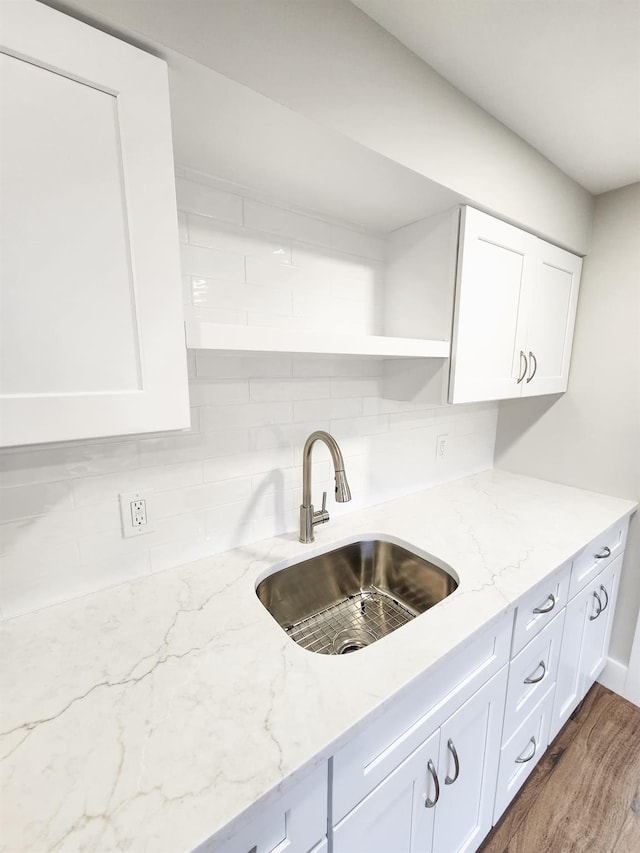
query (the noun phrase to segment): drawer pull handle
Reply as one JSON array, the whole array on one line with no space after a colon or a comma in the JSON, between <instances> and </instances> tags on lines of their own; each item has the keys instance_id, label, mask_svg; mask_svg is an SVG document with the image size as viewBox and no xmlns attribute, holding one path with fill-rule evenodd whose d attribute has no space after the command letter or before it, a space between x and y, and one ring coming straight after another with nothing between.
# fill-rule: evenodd
<instances>
[{"instance_id":1,"label":"drawer pull handle","mask_svg":"<svg viewBox=\"0 0 640 853\"><path fill-rule=\"evenodd\" d=\"M549 603L539 607L534 608L533 611L534 614L545 614L551 612L554 608L556 604L556 599L554 595L550 594L547 600Z\"/></svg>"},{"instance_id":2,"label":"drawer pull handle","mask_svg":"<svg viewBox=\"0 0 640 853\"><path fill-rule=\"evenodd\" d=\"M606 589L604 585L600 584L600 590L604 593L606 601L605 602L604 606L602 607L602 611L606 610L609 604L609 597Z\"/></svg>"},{"instance_id":3,"label":"drawer pull handle","mask_svg":"<svg viewBox=\"0 0 640 853\"><path fill-rule=\"evenodd\" d=\"M527 377L526 382L527 384L531 382L535 375L537 371L537 360L534 354L530 350L529 355L529 360L533 362L533 369L530 375Z\"/></svg>"},{"instance_id":4,"label":"drawer pull handle","mask_svg":"<svg viewBox=\"0 0 640 853\"><path fill-rule=\"evenodd\" d=\"M515 763L525 763L533 759L537 751L537 747L535 737L531 736L530 742L533 746L533 750L529 756L523 757L519 757L515 759Z\"/></svg>"},{"instance_id":5,"label":"drawer pull handle","mask_svg":"<svg viewBox=\"0 0 640 853\"><path fill-rule=\"evenodd\" d=\"M517 380L517 384L520 384L524 379L527 373L528 369L527 357L522 349L520 352L521 366L522 372Z\"/></svg>"},{"instance_id":6,"label":"drawer pull handle","mask_svg":"<svg viewBox=\"0 0 640 853\"><path fill-rule=\"evenodd\" d=\"M524 679L524 684L536 684L542 681L546 674L546 668L545 664L543 660L541 660L535 670L542 668L542 672L540 676L535 678L530 676Z\"/></svg>"},{"instance_id":7,"label":"drawer pull handle","mask_svg":"<svg viewBox=\"0 0 640 853\"><path fill-rule=\"evenodd\" d=\"M600 597L595 590L592 595L596 598L598 608L596 613L594 615L590 615L589 618L590 621L593 621L599 617L603 610L602 601Z\"/></svg>"},{"instance_id":8,"label":"drawer pull handle","mask_svg":"<svg viewBox=\"0 0 640 853\"><path fill-rule=\"evenodd\" d=\"M453 757L455 774L451 778L448 774L445 778L445 784L450 785L454 783L458 778L460 771L460 767L458 755L453 741L449 737L447 744L447 746Z\"/></svg>"},{"instance_id":9,"label":"drawer pull handle","mask_svg":"<svg viewBox=\"0 0 640 853\"><path fill-rule=\"evenodd\" d=\"M440 793L440 789L439 782L436 770L432 760L430 758L427 765L427 769L433 780L435 787L435 795L433 799L431 799L427 796L425 796L425 808L431 808L435 806L439 799Z\"/></svg>"},{"instance_id":10,"label":"drawer pull handle","mask_svg":"<svg viewBox=\"0 0 640 853\"><path fill-rule=\"evenodd\" d=\"M605 559L611 556L611 550L608 546L604 546L604 547L601 551L601 552L594 555L595 559Z\"/></svg>"}]
</instances>

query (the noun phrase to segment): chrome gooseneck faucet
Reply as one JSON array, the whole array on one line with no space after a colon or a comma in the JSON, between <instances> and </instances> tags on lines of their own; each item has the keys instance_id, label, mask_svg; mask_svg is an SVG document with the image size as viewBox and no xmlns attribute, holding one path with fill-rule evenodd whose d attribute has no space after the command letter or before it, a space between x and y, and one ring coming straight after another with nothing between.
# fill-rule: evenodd
<instances>
[{"instance_id":1,"label":"chrome gooseneck faucet","mask_svg":"<svg viewBox=\"0 0 640 853\"><path fill-rule=\"evenodd\" d=\"M329 449L333 463L335 475L335 498L337 502L346 502L351 500L351 495L344 468L344 461L339 447L335 439L325 431L314 431L306 440L303 452L303 502L300 507L300 542L309 543L314 541L314 534L313 529L315 525L328 522L330 517L326 507L326 492L323 493L322 509L316 512L311 502L311 459L313 446L317 440L323 441Z\"/></svg>"}]
</instances>

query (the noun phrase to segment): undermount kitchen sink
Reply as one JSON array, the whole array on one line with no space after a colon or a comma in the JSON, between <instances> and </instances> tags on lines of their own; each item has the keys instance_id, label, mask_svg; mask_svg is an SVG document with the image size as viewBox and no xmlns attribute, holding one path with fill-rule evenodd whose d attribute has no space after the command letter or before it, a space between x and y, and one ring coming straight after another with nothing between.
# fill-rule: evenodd
<instances>
[{"instance_id":1,"label":"undermount kitchen sink","mask_svg":"<svg viewBox=\"0 0 640 853\"><path fill-rule=\"evenodd\" d=\"M353 542L274 572L259 583L256 591L260 601L279 624L296 643L313 652L338 655L356 651L369 645L415 618L451 594L458 586L457 580L447 571L424 558L391 541L376 539Z\"/></svg>"}]
</instances>

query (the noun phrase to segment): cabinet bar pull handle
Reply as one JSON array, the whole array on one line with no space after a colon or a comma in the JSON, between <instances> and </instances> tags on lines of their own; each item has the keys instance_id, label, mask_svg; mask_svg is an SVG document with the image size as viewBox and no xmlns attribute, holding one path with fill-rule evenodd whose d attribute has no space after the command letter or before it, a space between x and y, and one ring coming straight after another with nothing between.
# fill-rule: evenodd
<instances>
[{"instance_id":1,"label":"cabinet bar pull handle","mask_svg":"<svg viewBox=\"0 0 640 853\"><path fill-rule=\"evenodd\" d=\"M452 739L448 739L447 746L453 757L455 774L452 778L448 774L445 778L445 784L450 785L454 783L458 778L460 771L460 767L458 755L454 744Z\"/></svg>"},{"instance_id":2,"label":"cabinet bar pull handle","mask_svg":"<svg viewBox=\"0 0 640 853\"><path fill-rule=\"evenodd\" d=\"M542 681L546 674L546 668L545 664L543 660L541 660L536 668L537 669L542 668L542 672L540 676L535 678L531 676L524 679L524 684L536 684Z\"/></svg>"},{"instance_id":3,"label":"cabinet bar pull handle","mask_svg":"<svg viewBox=\"0 0 640 853\"><path fill-rule=\"evenodd\" d=\"M589 621L593 621L598 618L602 611L603 610L602 601L600 597L596 591L594 590L593 595L597 601L598 608L597 612L593 615L589 616Z\"/></svg>"},{"instance_id":4,"label":"cabinet bar pull handle","mask_svg":"<svg viewBox=\"0 0 640 853\"><path fill-rule=\"evenodd\" d=\"M440 787L436 769L431 759L428 760L427 769L433 780L435 787L435 795L433 799L431 799L427 796L425 796L425 808L431 808L435 806L439 799L440 793Z\"/></svg>"},{"instance_id":5,"label":"cabinet bar pull handle","mask_svg":"<svg viewBox=\"0 0 640 853\"><path fill-rule=\"evenodd\" d=\"M533 361L533 370L526 380L527 384L531 382L535 375L537 371L537 360L533 352L529 351L529 357L530 361Z\"/></svg>"},{"instance_id":6,"label":"cabinet bar pull handle","mask_svg":"<svg viewBox=\"0 0 640 853\"><path fill-rule=\"evenodd\" d=\"M520 384L524 379L526 375L528 368L527 358L524 352L521 349L520 353L521 365L522 372L517 380L517 384Z\"/></svg>"},{"instance_id":7,"label":"cabinet bar pull handle","mask_svg":"<svg viewBox=\"0 0 640 853\"><path fill-rule=\"evenodd\" d=\"M530 742L533 746L533 750L529 756L523 757L517 757L515 760L516 763L525 763L533 759L537 751L537 747L535 737L531 736Z\"/></svg>"},{"instance_id":8,"label":"cabinet bar pull handle","mask_svg":"<svg viewBox=\"0 0 640 853\"><path fill-rule=\"evenodd\" d=\"M554 608L556 603L556 599L554 595L550 594L547 600L550 603L539 607L534 608L533 611L534 614L543 614L551 612Z\"/></svg>"},{"instance_id":9,"label":"cabinet bar pull handle","mask_svg":"<svg viewBox=\"0 0 640 853\"><path fill-rule=\"evenodd\" d=\"M604 547L600 553L594 555L595 559L604 559L608 558L611 554L611 550L608 546L604 546Z\"/></svg>"},{"instance_id":10,"label":"cabinet bar pull handle","mask_svg":"<svg viewBox=\"0 0 640 853\"><path fill-rule=\"evenodd\" d=\"M609 602L609 597L606 589L604 585L600 584L600 590L604 593L606 600L604 606L602 607L602 611L606 610L608 606Z\"/></svg>"}]
</instances>

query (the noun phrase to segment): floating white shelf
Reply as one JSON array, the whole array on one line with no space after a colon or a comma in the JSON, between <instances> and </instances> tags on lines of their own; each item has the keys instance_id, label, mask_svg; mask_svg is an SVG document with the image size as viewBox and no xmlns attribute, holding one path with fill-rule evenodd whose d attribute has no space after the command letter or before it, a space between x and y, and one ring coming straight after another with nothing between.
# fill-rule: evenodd
<instances>
[{"instance_id":1,"label":"floating white shelf","mask_svg":"<svg viewBox=\"0 0 640 853\"><path fill-rule=\"evenodd\" d=\"M450 346L449 341L442 341L379 336L359 336L351 334L308 330L299 330L218 324L193 320L185 322L187 344L189 348L225 351L258 352L281 352L393 358L449 358Z\"/></svg>"}]
</instances>

